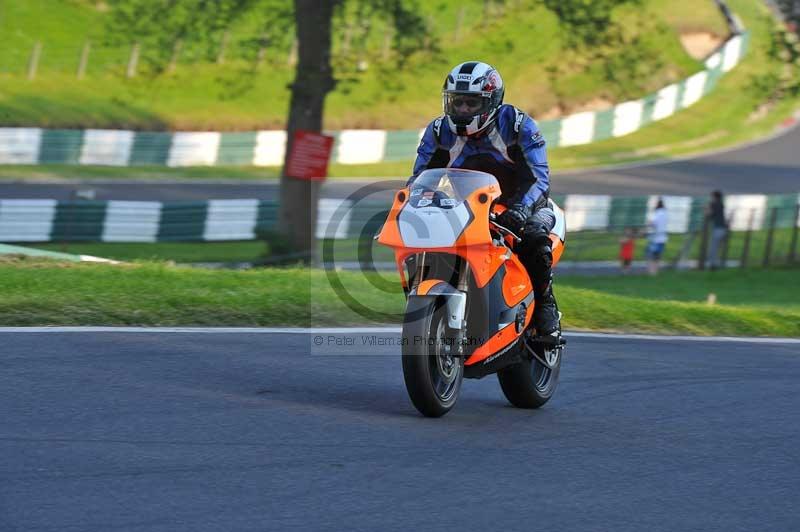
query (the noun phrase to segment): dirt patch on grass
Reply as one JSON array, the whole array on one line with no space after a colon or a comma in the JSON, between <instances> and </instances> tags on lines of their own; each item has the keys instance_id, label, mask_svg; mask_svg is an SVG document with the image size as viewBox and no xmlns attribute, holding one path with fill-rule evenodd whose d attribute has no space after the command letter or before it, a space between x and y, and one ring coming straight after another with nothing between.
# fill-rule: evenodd
<instances>
[{"instance_id":1,"label":"dirt patch on grass","mask_svg":"<svg viewBox=\"0 0 800 532\"><path fill-rule=\"evenodd\" d=\"M701 60L706 58L722 45L724 39L712 33L706 32L693 32L691 33L685 33L680 35L680 40L684 48L691 57L697 60Z\"/></svg>"},{"instance_id":2,"label":"dirt patch on grass","mask_svg":"<svg viewBox=\"0 0 800 532\"><path fill-rule=\"evenodd\" d=\"M556 105L545 112L537 115L537 120L550 120L582 112L589 112L605 110L613 106L614 102L605 98L597 97L586 102L575 105L566 109L560 105Z\"/></svg>"}]
</instances>

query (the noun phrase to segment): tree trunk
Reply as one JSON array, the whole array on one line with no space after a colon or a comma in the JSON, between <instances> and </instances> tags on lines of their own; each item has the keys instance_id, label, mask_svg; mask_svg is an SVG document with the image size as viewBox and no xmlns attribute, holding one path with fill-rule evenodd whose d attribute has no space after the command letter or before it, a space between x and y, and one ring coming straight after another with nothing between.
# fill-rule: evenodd
<instances>
[{"instance_id":1,"label":"tree trunk","mask_svg":"<svg viewBox=\"0 0 800 532\"><path fill-rule=\"evenodd\" d=\"M285 237L293 259L308 263L316 259L316 241L317 207L321 183L316 181L296 179L286 175L288 159L292 149L294 133L298 130L321 132L325 97L335 86L330 60L331 48L331 26L333 10L342 0L295 0L295 18L298 44L298 61L295 80L290 86L291 92L290 108L287 126L287 140L280 194L280 231Z\"/></svg>"}]
</instances>

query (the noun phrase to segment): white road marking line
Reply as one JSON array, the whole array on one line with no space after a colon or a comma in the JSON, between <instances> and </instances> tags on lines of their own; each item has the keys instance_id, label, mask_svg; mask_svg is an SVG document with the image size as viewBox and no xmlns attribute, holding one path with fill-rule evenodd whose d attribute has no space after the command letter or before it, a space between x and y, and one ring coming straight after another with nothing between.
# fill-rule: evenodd
<instances>
[{"instance_id":1,"label":"white road marking line","mask_svg":"<svg viewBox=\"0 0 800 532\"><path fill-rule=\"evenodd\" d=\"M0 333L132 333L171 334L287 334L378 334L382 333L399 334L402 329L398 326L372 327L291 328L269 327L63 327L55 326L53 327L0 327ZM800 338L706 336L600 333L575 331L565 331L564 335L567 339L572 338L616 339L633 340L670 341L751 343L762 344L800 344Z\"/></svg>"}]
</instances>

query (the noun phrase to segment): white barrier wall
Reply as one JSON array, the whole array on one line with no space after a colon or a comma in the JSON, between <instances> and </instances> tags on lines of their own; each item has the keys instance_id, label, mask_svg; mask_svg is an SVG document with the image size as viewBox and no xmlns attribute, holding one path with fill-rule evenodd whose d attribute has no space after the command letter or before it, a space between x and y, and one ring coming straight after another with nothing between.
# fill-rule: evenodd
<instances>
[{"instance_id":1,"label":"white barrier wall","mask_svg":"<svg viewBox=\"0 0 800 532\"><path fill-rule=\"evenodd\" d=\"M172 167L181 166L208 166L216 164L221 135L217 132L185 132L181 133L175 133L172 139L167 165Z\"/></svg>"},{"instance_id":2,"label":"white barrier wall","mask_svg":"<svg viewBox=\"0 0 800 532\"><path fill-rule=\"evenodd\" d=\"M668 233L684 233L688 231L690 226L691 216L692 198L683 196L650 196L648 203L648 209L646 219L650 220L660 197L664 201L664 205L667 212L667 229Z\"/></svg>"},{"instance_id":3,"label":"white barrier wall","mask_svg":"<svg viewBox=\"0 0 800 532\"><path fill-rule=\"evenodd\" d=\"M135 135L133 131L104 130L86 129L79 160L80 164L89 165L127 166L129 162Z\"/></svg>"},{"instance_id":4,"label":"white barrier wall","mask_svg":"<svg viewBox=\"0 0 800 532\"><path fill-rule=\"evenodd\" d=\"M255 231L258 214L259 200L253 199L243 199L239 200L209 200L203 236L204 240L251 240L255 238Z\"/></svg>"},{"instance_id":5,"label":"white barrier wall","mask_svg":"<svg viewBox=\"0 0 800 532\"><path fill-rule=\"evenodd\" d=\"M41 143L42 130L38 128L0 128L0 164L34 164L38 163Z\"/></svg>"},{"instance_id":6,"label":"white barrier wall","mask_svg":"<svg viewBox=\"0 0 800 532\"><path fill-rule=\"evenodd\" d=\"M623 103L617 106L614 111L614 125L612 135L615 137L623 136L633 132L639 129L641 125L644 108L644 102L640 100Z\"/></svg>"},{"instance_id":7,"label":"white barrier wall","mask_svg":"<svg viewBox=\"0 0 800 532\"><path fill-rule=\"evenodd\" d=\"M31 199L9 199L0 201L0 242L45 242L50 240L57 204L57 200L43 199L39 200Z\"/></svg>"},{"instance_id":8,"label":"white barrier wall","mask_svg":"<svg viewBox=\"0 0 800 532\"><path fill-rule=\"evenodd\" d=\"M113 200L108 202L106 209L102 237L103 242L156 242L158 234L162 207L161 202L132 201L119 201Z\"/></svg>"},{"instance_id":9,"label":"white barrier wall","mask_svg":"<svg viewBox=\"0 0 800 532\"><path fill-rule=\"evenodd\" d=\"M321 199L319 203L316 236L318 238L332 238L341 239L347 237L352 213L352 202L348 200L336 199ZM335 216L338 210L340 216ZM340 207L344 210L339 211Z\"/></svg>"},{"instance_id":10,"label":"white barrier wall","mask_svg":"<svg viewBox=\"0 0 800 532\"><path fill-rule=\"evenodd\" d=\"M336 154L334 154L334 160L342 164L368 164L381 162L383 159L385 148L387 132L382 130L345 130L340 133L338 140L338 149Z\"/></svg>"},{"instance_id":11,"label":"white barrier wall","mask_svg":"<svg viewBox=\"0 0 800 532\"><path fill-rule=\"evenodd\" d=\"M258 166L279 166L283 164L287 141L287 133L284 131L258 131L256 138L256 144L254 154L253 165Z\"/></svg>"},{"instance_id":12,"label":"white barrier wall","mask_svg":"<svg viewBox=\"0 0 800 532\"><path fill-rule=\"evenodd\" d=\"M725 204L726 218L730 220L730 229L733 231L743 231L749 228L754 230L761 229L764 225L764 221L767 205L767 196L763 195L736 195L725 197Z\"/></svg>"},{"instance_id":13,"label":"white barrier wall","mask_svg":"<svg viewBox=\"0 0 800 532\"><path fill-rule=\"evenodd\" d=\"M566 117L562 122L561 132L559 146L563 147L568 146L590 143L594 136L594 130L596 115L594 112L585 112Z\"/></svg>"},{"instance_id":14,"label":"white barrier wall","mask_svg":"<svg viewBox=\"0 0 800 532\"><path fill-rule=\"evenodd\" d=\"M608 227L611 204L611 196L598 195L568 195L564 206L567 234L572 231L591 229L604 229Z\"/></svg>"}]
</instances>

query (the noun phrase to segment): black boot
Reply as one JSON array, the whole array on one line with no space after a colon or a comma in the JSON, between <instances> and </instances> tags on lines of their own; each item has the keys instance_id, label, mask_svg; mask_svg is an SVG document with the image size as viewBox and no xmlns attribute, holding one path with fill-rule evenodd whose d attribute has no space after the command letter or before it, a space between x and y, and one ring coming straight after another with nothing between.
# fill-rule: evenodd
<instances>
[{"instance_id":1,"label":"black boot","mask_svg":"<svg viewBox=\"0 0 800 532\"><path fill-rule=\"evenodd\" d=\"M537 287L535 295L535 305L533 319L537 338L544 339L550 337L557 341L559 334L559 313L554 295L552 289L552 282L547 282L546 285Z\"/></svg>"}]
</instances>

